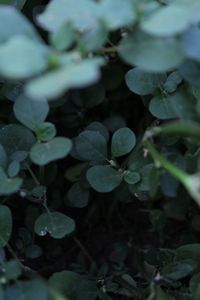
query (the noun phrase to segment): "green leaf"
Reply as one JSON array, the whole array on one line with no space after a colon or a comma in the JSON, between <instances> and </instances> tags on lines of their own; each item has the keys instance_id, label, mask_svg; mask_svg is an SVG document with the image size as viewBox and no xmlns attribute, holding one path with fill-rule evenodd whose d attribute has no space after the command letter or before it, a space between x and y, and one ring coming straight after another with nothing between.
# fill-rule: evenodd
<instances>
[{"instance_id":1,"label":"green leaf","mask_svg":"<svg viewBox=\"0 0 200 300\"><path fill-rule=\"evenodd\" d=\"M74 272L70 271L61 271L63 272L58 272L53 274L49 280L50 287L51 286L54 290L59 292L65 297L69 297L69 299L86 300L95 300L97 299L98 289L96 285L95 281L85 279L78 274Z\"/></svg>"},{"instance_id":2,"label":"green leaf","mask_svg":"<svg viewBox=\"0 0 200 300\"><path fill-rule=\"evenodd\" d=\"M118 186L119 186L122 181L123 178L123 174L109 166L95 166L93 167L92 167L88 170L86 175L89 182L93 189L94 189L98 192L103 193L111 192L113 190Z\"/></svg>"},{"instance_id":3,"label":"green leaf","mask_svg":"<svg viewBox=\"0 0 200 300\"><path fill-rule=\"evenodd\" d=\"M78 274L74 272L70 271L62 271L60 272L56 272L50 277L49 282L50 286L57 291L59 291L62 295L72 298L70 297L74 297L74 294L77 288L77 286L81 279L81 276Z\"/></svg>"},{"instance_id":4,"label":"green leaf","mask_svg":"<svg viewBox=\"0 0 200 300\"><path fill-rule=\"evenodd\" d=\"M73 207L82 208L88 205L89 199L90 194L88 189L83 189L79 183L74 183L71 188L68 190L66 202L65 203L70 206Z\"/></svg>"},{"instance_id":5,"label":"green leaf","mask_svg":"<svg viewBox=\"0 0 200 300\"><path fill-rule=\"evenodd\" d=\"M188 28L189 28L190 24L192 21L192 12L187 6L176 5L176 3L171 5L167 6L161 8L151 15L141 23L141 28L147 33L155 36L159 36L166 37L175 35L179 34L183 32Z\"/></svg>"},{"instance_id":6,"label":"green leaf","mask_svg":"<svg viewBox=\"0 0 200 300\"><path fill-rule=\"evenodd\" d=\"M183 79L179 72L177 71L172 72L169 76L168 76L166 81L163 86L165 90L167 93L171 93L175 92L178 86L182 81Z\"/></svg>"},{"instance_id":7,"label":"green leaf","mask_svg":"<svg viewBox=\"0 0 200 300\"><path fill-rule=\"evenodd\" d=\"M187 31L182 38L182 42L183 48L185 53L188 58L196 60L199 62L200 60L200 41L199 43L200 37L200 31L199 27L196 26Z\"/></svg>"},{"instance_id":8,"label":"green leaf","mask_svg":"<svg viewBox=\"0 0 200 300\"><path fill-rule=\"evenodd\" d=\"M22 272L21 267L18 261L17 261L13 259L9 261L8 261L5 266L5 270L4 275L7 280L15 280L20 276Z\"/></svg>"},{"instance_id":9,"label":"green leaf","mask_svg":"<svg viewBox=\"0 0 200 300\"><path fill-rule=\"evenodd\" d=\"M200 263L200 244L198 243L194 243L192 244L188 244L181 246L178 248L176 250L177 259L180 260L189 259L193 259L193 260L198 262L199 265Z\"/></svg>"},{"instance_id":10,"label":"green leaf","mask_svg":"<svg viewBox=\"0 0 200 300\"><path fill-rule=\"evenodd\" d=\"M179 71L183 78L188 82L196 87L199 87L200 83L200 65L191 60L187 60L184 64L183 63L179 69Z\"/></svg>"},{"instance_id":11,"label":"green leaf","mask_svg":"<svg viewBox=\"0 0 200 300\"><path fill-rule=\"evenodd\" d=\"M44 97L50 100L58 97L71 88L82 88L87 86L90 84L94 83L98 80L100 76L100 72L99 68L103 63L103 59L92 58L94 59L86 59L77 63L70 63L57 70L49 72L49 73L31 81L26 85L25 90L28 96L36 99Z\"/></svg>"},{"instance_id":12,"label":"green leaf","mask_svg":"<svg viewBox=\"0 0 200 300\"><path fill-rule=\"evenodd\" d=\"M182 50L180 45L177 39L173 38L155 38L148 35L138 31L136 31L129 34L120 42L119 49L119 53L122 58L126 62L132 65L135 65L146 71L151 72L155 72L160 73L164 72L169 71L177 67L183 62L185 57Z\"/></svg>"},{"instance_id":13,"label":"green leaf","mask_svg":"<svg viewBox=\"0 0 200 300\"><path fill-rule=\"evenodd\" d=\"M37 125L35 131L37 138L38 141L49 141L55 137L56 133L56 129L54 124L49 122L44 122Z\"/></svg>"},{"instance_id":14,"label":"green leaf","mask_svg":"<svg viewBox=\"0 0 200 300\"><path fill-rule=\"evenodd\" d=\"M38 279L32 279L28 281L19 281L18 279L17 283L13 284L9 286L5 289L5 298L8 299L13 299L13 297L18 300L38 300L38 299L42 300L46 300L48 296L48 292L46 284L41 279L37 278Z\"/></svg>"},{"instance_id":15,"label":"green leaf","mask_svg":"<svg viewBox=\"0 0 200 300\"><path fill-rule=\"evenodd\" d=\"M23 182L23 180L22 179L18 177L16 177L12 178L0 179L0 195L9 195L17 192L20 188Z\"/></svg>"},{"instance_id":16,"label":"green leaf","mask_svg":"<svg viewBox=\"0 0 200 300\"><path fill-rule=\"evenodd\" d=\"M173 108L170 100L170 96L166 97L167 96L155 96L155 97L151 99L149 106L149 111L156 117L160 119L172 119L177 117L177 116Z\"/></svg>"},{"instance_id":17,"label":"green leaf","mask_svg":"<svg viewBox=\"0 0 200 300\"><path fill-rule=\"evenodd\" d=\"M107 146L105 138L99 132L91 131L87 131L89 130L85 131L79 134L79 135L75 140L75 146L78 153L82 158L86 160L97 161L105 161L107 158Z\"/></svg>"},{"instance_id":18,"label":"green leaf","mask_svg":"<svg viewBox=\"0 0 200 300\"><path fill-rule=\"evenodd\" d=\"M31 131L20 125L14 124L10 124L0 129L0 143L4 148L8 155L10 155L15 152L18 151L29 151L33 144L35 144L36 140Z\"/></svg>"},{"instance_id":19,"label":"green leaf","mask_svg":"<svg viewBox=\"0 0 200 300\"><path fill-rule=\"evenodd\" d=\"M136 19L136 18L132 2L131 0L122 1L120 0L104 0L100 2L98 11L99 17L104 23L109 30L115 30L121 27L128 26L132 24Z\"/></svg>"},{"instance_id":20,"label":"green leaf","mask_svg":"<svg viewBox=\"0 0 200 300\"><path fill-rule=\"evenodd\" d=\"M5 168L7 164L7 155L5 151L3 146L0 144L0 167Z\"/></svg>"},{"instance_id":21,"label":"green leaf","mask_svg":"<svg viewBox=\"0 0 200 300\"><path fill-rule=\"evenodd\" d=\"M89 0L78 0L75 2L72 0L60 0L59 2L55 1L51 1L49 5L48 5L43 13L39 15L37 19L40 25L45 29L51 32L54 32L58 30L65 24L68 22L72 23L73 27L77 30L82 32L90 29L96 26L97 22L97 3L93 1Z\"/></svg>"},{"instance_id":22,"label":"green leaf","mask_svg":"<svg viewBox=\"0 0 200 300\"><path fill-rule=\"evenodd\" d=\"M0 246L3 247L6 245L10 238L12 230L12 215L10 210L7 206L3 205L0 205Z\"/></svg>"},{"instance_id":23,"label":"green leaf","mask_svg":"<svg viewBox=\"0 0 200 300\"><path fill-rule=\"evenodd\" d=\"M141 178L139 173L138 172L126 171L125 175L124 176L124 180L129 184L134 184L140 181L140 177Z\"/></svg>"},{"instance_id":24,"label":"green leaf","mask_svg":"<svg viewBox=\"0 0 200 300\"><path fill-rule=\"evenodd\" d=\"M118 129L114 134L113 133L111 144L111 149L112 155L113 157L117 157L122 156L130 152L134 147L136 143L136 138L134 133L133 132L133 131L126 127Z\"/></svg>"},{"instance_id":25,"label":"green leaf","mask_svg":"<svg viewBox=\"0 0 200 300\"><path fill-rule=\"evenodd\" d=\"M64 238L65 236L70 234L74 231L75 227L75 223L74 220L67 216L59 212L52 212L47 213L44 213L38 217L38 218L35 223L35 231L38 235L43 236L49 233L53 238L58 239Z\"/></svg>"},{"instance_id":26,"label":"green leaf","mask_svg":"<svg viewBox=\"0 0 200 300\"><path fill-rule=\"evenodd\" d=\"M139 68L137 67L128 71L125 76L126 83L129 89L133 92L140 95L144 95L153 94L153 93L159 86L163 84L166 78L165 74L153 74L145 72Z\"/></svg>"},{"instance_id":27,"label":"green leaf","mask_svg":"<svg viewBox=\"0 0 200 300\"><path fill-rule=\"evenodd\" d=\"M34 145L31 149L30 156L32 161L36 164L41 165L45 165L52 161L63 158L67 155L68 155L71 150L72 146L71 140L67 138L61 137L57 137L45 143L38 143Z\"/></svg>"},{"instance_id":28,"label":"green leaf","mask_svg":"<svg viewBox=\"0 0 200 300\"><path fill-rule=\"evenodd\" d=\"M71 23L66 23L57 30L59 31L54 32L50 35L50 39L51 43L55 49L59 50L57 51L62 51L67 49L73 42L75 37L74 34L73 29Z\"/></svg>"},{"instance_id":29,"label":"green leaf","mask_svg":"<svg viewBox=\"0 0 200 300\"><path fill-rule=\"evenodd\" d=\"M29 39L29 38L21 36L16 36L11 39L7 42L0 46L0 72L1 76L6 78L13 79L26 79L26 78L37 74L43 71L47 68L48 62L48 52L46 48L42 45Z\"/></svg>"},{"instance_id":30,"label":"green leaf","mask_svg":"<svg viewBox=\"0 0 200 300\"><path fill-rule=\"evenodd\" d=\"M167 295L160 286L156 286L155 289L155 295L154 299L157 300L169 300L169 297Z\"/></svg>"},{"instance_id":31,"label":"green leaf","mask_svg":"<svg viewBox=\"0 0 200 300\"><path fill-rule=\"evenodd\" d=\"M194 260L190 259L186 259L188 260L184 260L176 262L170 263L172 264L165 265L161 271L161 276L171 280L179 280L183 278L184 278L190 274L196 269L197 265Z\"/></svg>"},{"instance_id":32,"label":"green leaf","mask_svg":"<svg viewBox=\"0 0 200 300\"><path fill-rule=\"evenodd\" d=\"M15 102L13 107L16 118L24 125L30 129L34 131L39 123L42 123L46 118L48 114L49 110L49 106L46 100L44 100L38 101L27 98L24 96L20 96Z\"/></svg>"},{"instance_id":33,"label":"green leaf","mask_svg":"<svg viewBox=\"0 0 200 300\"><path fill-rule=\"evenodd\" d=\"M109 139L109 133L107 129L102 123L98 122L93 122L89 124L85 129L87 131L94 131L100 133L105 139L107 143Z\"/></svg>"},{"instance_id":34,"label":"green leaf","mask_svg":"<svg viewBox=\"0 0 200 300\"><path fill-rule=\"evenodd\" d=\"M0 43L4 42L13 37L18 35L25 36L29 37L34 40L40 40L39 36L34 28L30 22L15 8L11 6L4 5L0 5L0 18L3 25L5 25L0 28Z\"/></svg>"},{"instance_id":35,"label":"green leaf","mask_svg":"<svg viewBox=\"0 0 200 300\"><path fill-rule=\"evenodd\" d=\"M19 162L14 160L15 161L13 161L9 164L7 172L8 172L8 176L10 177L14 177L17 176L20 170L20 164Z\"/></svg>"}]
</instances>

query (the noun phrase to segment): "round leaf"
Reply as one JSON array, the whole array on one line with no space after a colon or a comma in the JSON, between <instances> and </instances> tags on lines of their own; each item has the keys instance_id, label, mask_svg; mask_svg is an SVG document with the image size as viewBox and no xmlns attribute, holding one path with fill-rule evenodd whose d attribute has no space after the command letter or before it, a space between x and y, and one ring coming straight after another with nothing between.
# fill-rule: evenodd
<instances>
[{"instance_id":1,"label":"round leaf","mask_svg":"<svg viewBox=\"0 0 200 300\"><path fill-rule=\"evenodd\" d=\"M35 42L25 37L21 36L15 36L6 43L0 46L0 72L1 76L11 79L26 79L26 78L37 74L45 70L48 64L48 57L46 48L37 42Z\"/></svg>"},{"instance_id":2,"label":"round leaf","mask_svg":"<svg viewBox=\"0 0 200 300\"><path fill-rule=\"evenodd\" d=\"M145 72L139 68L137 67L135 68L134 68L129 71L128 72L125 77L126 83L129 89L133 92L140 95L145 95L152 94L159 85L163 84L166 78L165 74L153 74Z\"/></svg>"},{"instance_id":3,"label":"round leaf","mask_svg":"<svg viewBox=\"0 0 200 300\"><path fill-rule=\"evenodd\" d=\"M56 129L54 124L49 122L44 122L39 124L38 124L35 130L35 131L38 141L48 141L54 138L56 134Z\"/></svg>"},{"instance_id":4,"label":"round leaf","mask_svg":"<svg viewBox=\"0 0 200 300\"><path fill-rule=\"evenodd\" d=\"M157 72L159 73L171 70L178 66L183 62L185 57L183 53L182 49L177 39L173 38L154 38L141 32L137 31L126 36L121 42L119 48L119 54L128 64L135 65L146 71L151 72Z\"/></svg>"},{"instance_id":5,"label":"round leaf","mask_svg":"<svg viewBox=\"0 0 200 300\"><path fill-rule=\"evenodd\" d=\"M23 96L20 96L15 102L14 107L13 107L16 118L24 125L32 130L35 130L38 123L42 123L46 118L48 114L49 110L49 106L46 100L39 101L35 101L27 98Z\"/></svg>"},{"instance_id":6,"label":"round leaf","mask_svg":"<svg viewBox=\"0 0 200 300\"><path fill-rule=\"evenodd\" d=\"M187 6L183 6L174 4L175 5L171 5L164 7L163 7L157 11L148 18L144 20L141 24L142 29L147 33L155 36L159 36L166 37L182 33L184 31L189 27L192 17L192 12Z\"/></svg>"},{"instance_id":7,"label":"round leaf","mask_svg":"<svg viewBox=\"0 0 200 300\"><path fill-rule=\"evenodd\" d=\"M67 194L66 204L73 207L82 208L88 205L90 193L89 194L89 190L85 189L82 188L79 183L76 183L72 185L72 186L69 190Z\"/></svg>"},{"instance_id":8,"label":"round leaf","mask_svg":"<svg viewBox=\"0 0 200 300\"><path fill-rule=\"evenodd\" d=\"M121 173L114 169L109 166L94 166L88 170L86 175L89 182L93 189L94 189L98 192L103 193L110 192L120 185L121 181L122 183L123 176Z\"/></svg>"},{"instance_id":9,"label":"round leaf","mask_svg":"<svg viewBox=\"0 0 200 300\"><path fill-rule=\"evenodd\" d=\"M9 195L14 193L18 191L20 188L22 184L23 180L21 178L17 177L13 178L0 179L0 195Z\"/></svg>"},{"instance_id":10,"label":"round leaf","mask_svg":"<svg viewBox=\"0 0 200 300\"><path fill-rule=\"evenodd\" d=\"M171 105L170 99L169 97L165 97L157 96L153 98L152 98L149 105L149 111L156 117L160 119L169 119L176 118L177 116L173 109L173 108Z\"/></svg>"},{"instance_id":11,"label":"round leaf","mask_svg":"<svg viewBox=\"0 0 200 300\"><path fill-rule=\"evenodd\" d=\"M34 145L31 149L30 156L32 161L36 164L41 165L45 165L52 161L63 158L71 151L72 145L71 140L67 138L61 137L57 137L53 139L46 143L39 143Z\"/></svg>"},{"instance_id":12,"label":"round leaf","mask_svg":"<svg viewBox=\"0 0 200 300\"><path fill-rule=\"evenodd\" d=\"M117 130L113 135L111 145L111 149L112 155L113 157L117 157L122 156L130 152L134 147L136 143L136 138L134 133L128 128L124 127Z\"/></svg>"},{"instance_id":13,"label":"round leaf","mask_svg":"<svg viewBox=\"0 0 200 300\"><path fill-rule=\"evenodd\" d=\"M38 218L35 223L35 231L38 235L43 236L49 233L52 237L56 239L60 239L73 232L75 228L75 224L74 220L67 216L59 212L54 212L50 213L44 213L38 217Z\"/></svg>"},{"instance_id":14,"label":"round leaf","mask_svg":"<svg viewBox=\"0 0 200 300\"><path fill-rule=\"evenodd\" d=\"M76 149L79 155L83 158L87 160L98 161L105 161L107 156L107 147L105 138L98 132L87 130L83 132L76 138L75 143Z\"/></svg>"},{"instance_id":15,"label":"round leaf","mask_svg":"<svg viewBox=\"0 0 200 300\"><path fill-rule=\"evenodd\" d=\"M14 124L10 124L0 129L0 144L2 144L4 148L8 155L10 155L15 152L18 151L29 151L31 147L36 141L31 131L20 125Z\"/></svg>"}]
</instances>

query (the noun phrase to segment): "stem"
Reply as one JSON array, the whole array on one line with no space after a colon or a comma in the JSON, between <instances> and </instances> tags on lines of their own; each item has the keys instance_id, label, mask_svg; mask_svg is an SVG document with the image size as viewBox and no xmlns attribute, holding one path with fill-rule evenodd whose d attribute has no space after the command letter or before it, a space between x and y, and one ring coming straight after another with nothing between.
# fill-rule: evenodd
<instances>
[{"instance_id":1,"label":"stem","mask_svg":"<svg viewBox=\"0 0 200 300\"><path fill-rule=\"evenodd\" d=\"M92 265L96 268L94 269L97 269L96 263L89 253L88 252L84 246L80 241L80 240L75 237L73 237L73 239L77 245L81 250L85 256L91 264Z\"/></svg>"},{"instance_id":2,"label":"stem","mask_svg":"<svg viewBox=\"0 0 200 300\"><path fill-rule=\"evenodd\" d=\"M174 122L161 127L155 127L146 132L146 138L147 138L158 135L168 135L166 134L175 135L180 135L186 137L192 137L200 139L200 127L197 123L193 122L185 122L181 121L179 122Z\"/></svg>"},{"instance_id":3,"label":"stem","mask_svg":"<svg viewBox=\"0 0 200 300\"><path fill-rule=\"evenodd\" d=\"M36 185L40 185L40 183L36 176L28 164L25 162L25 164L27 168L27 169L29 172L34 181L35 181Z\"/></svg>"},{"instance_id":4,"label":"stem","mask_svg":"<svg viewBox=\"0 0 200 300\"><path fill-rule=\"evenodd\" d=\"M155 148L152 143L148 140L147 140L143 142L145 143L144 144L153 158L156 164L157 163L158 163L163 167L172 175L178 179L181 183L185 184L185 180L188 175L183 171L178 168L173 164L165 158L160 154L159 153Z\"/></svg>"}]
</instances>

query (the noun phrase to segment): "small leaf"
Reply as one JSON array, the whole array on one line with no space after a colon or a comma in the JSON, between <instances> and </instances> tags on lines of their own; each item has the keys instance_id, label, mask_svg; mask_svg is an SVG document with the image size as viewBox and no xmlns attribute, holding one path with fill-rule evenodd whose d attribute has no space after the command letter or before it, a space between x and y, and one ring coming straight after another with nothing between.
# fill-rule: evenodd
<instances>
[{"instance_id":1,"label":"small leaf","mask_svg":"<svg viewBox=\"0 0 200 300\"><path fill-rule=\"evenodd\" d=\"M10 209L6 206L4 205L0 205L0 246L3 247L6 245L10 238L12 230L12 217Z\"/></svg>"},{"instance_id":2,"label":"small leaf","mask_svg":"<svg viewBox=\"0 0 200 300\"><path fill-rule=\"evenodd\" d=\"M126 127L118 129L112 136L111 149L112 155L113 157L117 157L122 156L130 152L134 147L136 143L136 138L134 133L133 132L133 131Z\"/></svg>"},{"instance_id":3,"label":"small leaf","mask_svg":"<svg viewBox=\"0 0 200 300\"><path fill-rule=\"evenodd\" d=\"M93 188L98 192L103 193L110 192L120 185L121 181L122 183L123 176L121 173L114 169L109 166L95 166L93 167L92 167L88 170L86 175L89 182L92 187Z\"/></svg>"},{"instance_id":4,"label":"small leaf","mask_svg":"<svg viewBox=\"0 0 200 300\"><path fill-rule=\"evenodd\" d=\"M177 71L175 71L171 73L168 77L166 81L163 86L165 90L167 93L171 93L175 92L178 86L182 81L183 79L179 72Z\"/></svg>"},{"instance_id":5,"label":"small leaf","mask_svg":"<svg viewBox=\"0 0 200 300\"><path fill-rule=\"evenodd\" d=\"M75 37L71 23L66 23L57 30L59 31L54 32L50 35L50 39L51 43L55 49L59 50L57 51L62 51L67 49L72 43Z\"/></svg>"},{"instance_id":6,"label":"small leaf","mask_svg":"<svg viewBox=\"0 0 200 300\"><path fill-rule=\"evenodd\" d=\"M37 125L35 131L37 138L38 141L49 141L55 137L56 133L56 129L54 124L49 122L44 122Z\"/></svg>"},{"instance_id":7,"label":"small leaf","mask_svg":"<svg viewBox=\"0 0 200 300\"><path fill-rule=\"evenodd\" d=\"M16 117L21 123L27 127L32 130L35 130L38 124L38 123L42 123L46 118L48 114L49 110L49 106L46 100L37 101L21 96L15 101L13 109Z\"/></svg>"},{"instance_id":8,"label":"small leaf","mask_svg":"<svg viewBox=\"0 0 200 300\"><path fill-rule=\"evenodd\" d=\"M132 69L127 72L125 77L126 83L129 89L133 92L140 95L146 95L151 94L162 84L163 84L166 78L166 75L164 74L147 73L140 69L140 68L137 67Z\"/></svg>"},{"instance_id":9,"label":"small leaf","mask_svg":"<svg viewBox=\"0 0 200 300\"><path fill-rule=\"evenodd\" d=\"M160 119L169 119L176 118L177 116L173 109L172 105L171 104L170 97L155 96L155 97L151 99L149 106L149 111L156 117Z\"/></svg>"},{"instance_id":10,"label":"small leaf","mask_svg":"<svg viewBox=\"0 0 200 300\"><path fill-rule=\"evenodd\" d=\"M6 172L8 172L8 176L11 177L15 177L17 174L18 176L18 174L20 170L20 164L19 162L14 160L14 161L11 162L8 167L8 171Z\"/></svg>"},{"instance_id":11,"label":"small leaf","mask_svg":"<svg viewBox=\"0 0 200 300\"><path fill-rule=\"evenodd\" d=\"M24 127L20 125L14 124L10 124L3 127L0 130L0 143L4 148L8 156L18 151L29 151L31 147L36 141L35 137L34 136L31 131Z\"/></svg>"},{"instance_id":12,"label":"small leaf","mask_svg":"<svg viewBox=\"0 0 200 300\"><path fill-rule=\"evenodd\" d=\"M32 161L36 164L41 165L45 165L52 161L63 158L67 155L68 155L71 150L72 146L71 140L67 138L61 137L57 137L53 139L46 143L39 143L34 145L31 149L30 156Z\"/></svg>"},{"instance_id":13,"label":"small leaf","mask_svg":"<svg viewBox=\"0 0 200 300\"><path fill-rule=\"evenodd\" d=\"M66 204L72 207L82 208L88 205L90 193L88 189L85 189L81 187L79 183L76 183L72 185L72 186L69 190L67 194Z\"/></svg>"},{"instance_id":14,"label":"small leaf","mask_svg":"<svg viewBox=\"0 0 200 300\"><path fill-rule=\"evenodd\" d=\"M107 156L107 147L105 138L99 132L91 131L87 131L89 130L81 132L78 137L75 139L75 143L76 149L79 155L86 160L99 161L105 161Z\"/></svg>"},{"instance_id":15,"label":"small leaf","mask_svg":"<svg viewBox=\"0 0 200 300\"><path fill-rule=\"evenodd\" d=\"M124 176L124 180L129 184L134 184L140 181L140 177L141 178L139 173L137 172L127 171Z\"/></svg>"},{"instance_id":16,"label":"small leaf","mask_svg":"<svg viewBox=\"0 0 200 300\"><path fill-rule=\"evenodd\" d=\"M51 212L47 213L44 213L38 217L38 218L35 223L35 231L38 235L43 236L49 233L52 237L56 239L60 239L70 234L74 231L75 227L75 223L74 220L67 216L59 212L55 212L49 213Z\"/></svg>"}]
</instances>

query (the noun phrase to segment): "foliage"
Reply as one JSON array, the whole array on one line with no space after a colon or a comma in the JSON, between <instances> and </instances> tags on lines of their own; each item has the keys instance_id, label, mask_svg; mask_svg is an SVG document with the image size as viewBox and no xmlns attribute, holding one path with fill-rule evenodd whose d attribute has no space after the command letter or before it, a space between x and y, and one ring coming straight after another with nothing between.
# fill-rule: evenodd
<instances>
[{"instance_id":1,"label":"foliage","mask_svg":"<svg viewBox=\"0 0 200 300\"><path fill-rule=\"evenodd\" d=\"M0 202L0 299L35 300L120 300L133 299L142 300L193 299L198 300L200 296L200 245L199 241L200 223L200 70L200 0L35 0L1 0L0 5L1 24L0 33Z\"/></svg>"}]
</instances>

